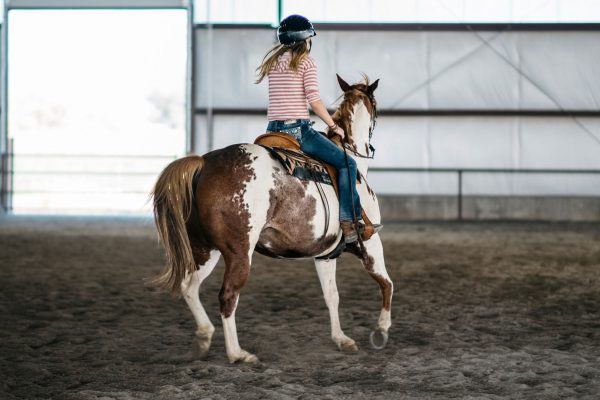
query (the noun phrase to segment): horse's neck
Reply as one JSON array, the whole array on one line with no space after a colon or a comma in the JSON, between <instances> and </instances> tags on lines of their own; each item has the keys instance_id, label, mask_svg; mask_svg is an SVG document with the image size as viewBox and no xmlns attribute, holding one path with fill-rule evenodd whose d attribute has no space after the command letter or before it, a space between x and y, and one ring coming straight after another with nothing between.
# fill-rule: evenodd
<instances>
[{"instance_id":1,"label":"horse's neck","mask_svg":"<svg viewBox=\"0 0 600 400\"><path fill-rule=\"evenodd\" d=\"M361 100L354 107L353 117L351 123L353 140L356 148L356 152L365 156L370 155L369 144L369 133L371 126L371 116ZM356 162L358 169L363 176L367 175L369 160L368 158L359 157L349 152L348 155L352 157Z\"/></svg>"}]
</instances>

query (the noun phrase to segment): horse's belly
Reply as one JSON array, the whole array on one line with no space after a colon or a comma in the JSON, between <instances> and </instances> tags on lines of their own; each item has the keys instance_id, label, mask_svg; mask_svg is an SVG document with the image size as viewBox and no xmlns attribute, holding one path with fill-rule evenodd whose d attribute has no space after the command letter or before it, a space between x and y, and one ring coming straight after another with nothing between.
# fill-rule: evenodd
<instances>
[{"instance_id":1,"label":"horse's belly","mask_svg":"<svg viewBox=\"0 0 600 400\"><path fill-rule=\"evenodd\" d=\"M338 207L338 202L332 187L328 185L321 185L323 194L320 194L315 184L300 180L285 173L280 170L273 174L274 180L274 186L269 192L269 209L265 226L261 232L256 250L268 255L294 258L313 257L334 248L339 238Z\"/></svg>"},{"instance_id":2,"label":"horse's belly","mask_svg":"<svg viewBox=\"0 0 600 400\"><path fill-rule=\"evenodd\" d=\"M272 228L267 228L262 232L257 244L256 249L261 254L273 257L290 258L311 258L328 253L328 249L334 249L338 239L337 235L329 235L323 238L314 239L308 235L301 237L292 237L286 232L279 231Z\"/></svg>"}]
</instances>

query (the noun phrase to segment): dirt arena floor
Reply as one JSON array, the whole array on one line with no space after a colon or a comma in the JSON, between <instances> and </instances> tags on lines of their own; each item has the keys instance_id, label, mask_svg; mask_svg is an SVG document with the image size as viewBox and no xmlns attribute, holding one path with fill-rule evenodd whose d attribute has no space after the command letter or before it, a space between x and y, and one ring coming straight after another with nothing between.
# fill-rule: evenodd
<instances>
[{"instance_id":1,"label":"dirt arena floor","mask_svg":"<svg viewBox=\"0 0 600 400\"><path fill-rule=\"evenodd\" d=\"M191 344L195 327L186 304L143 284L143 279L160 271L163 260L150 219L101 219L0 217L0 399L361 399L598 399L600 391L600 226L596 224L456 223L389 224L382 230L388 270L396 285L389 346L380 352L368 347L368 334L377 321L380 301L377 287L353 256L344 255L337 265L341 323L347 335L355 339L361 347L357 354L339 353L330 338L329 318L312 261L276 261L256 254L249 283L243 290L236 317L241 345L262 359L259 365L230 365L226 357L217 300L223 269L222 262L201 289L202 300L217 329L208 361L195 360Z\"/></svg>"}]
</instances>

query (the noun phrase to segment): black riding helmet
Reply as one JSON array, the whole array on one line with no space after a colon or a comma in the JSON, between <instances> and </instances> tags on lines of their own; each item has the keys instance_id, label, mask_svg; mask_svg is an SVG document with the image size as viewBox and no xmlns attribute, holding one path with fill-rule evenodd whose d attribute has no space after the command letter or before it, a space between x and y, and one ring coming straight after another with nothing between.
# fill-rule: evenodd
<instances>
[{"instance_id":1,"label":"black riding helmet","mask_svg":"<svg viewBox=\"0 0 600 400\"><path fill-rule=\"evenodd\" d=\"M277 34L279 42L284 45L292 45L303 41L311 37L316 36L316 32L311 22L303 16L294 14L289 16L282 20L278 29Z\"/></svg>"}]
</instances>

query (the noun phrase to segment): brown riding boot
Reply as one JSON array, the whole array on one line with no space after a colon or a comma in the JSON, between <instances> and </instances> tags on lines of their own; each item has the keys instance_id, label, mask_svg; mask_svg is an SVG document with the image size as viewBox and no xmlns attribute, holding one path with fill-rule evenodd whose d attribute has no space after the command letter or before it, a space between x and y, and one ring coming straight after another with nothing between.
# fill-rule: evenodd
<instances>
[{"instance_id":1,"label":"brown riding boot","mask_svg":"<svg viewBox=\"0 0 600 400\"><path fill-rule=\"evenodd\" d=\"M353 223L352 221L340 221L340 226L342 230L344 236L344 240L346 244L352 243L358 240L358 236Z\"/></svg>"}]
</instances>

